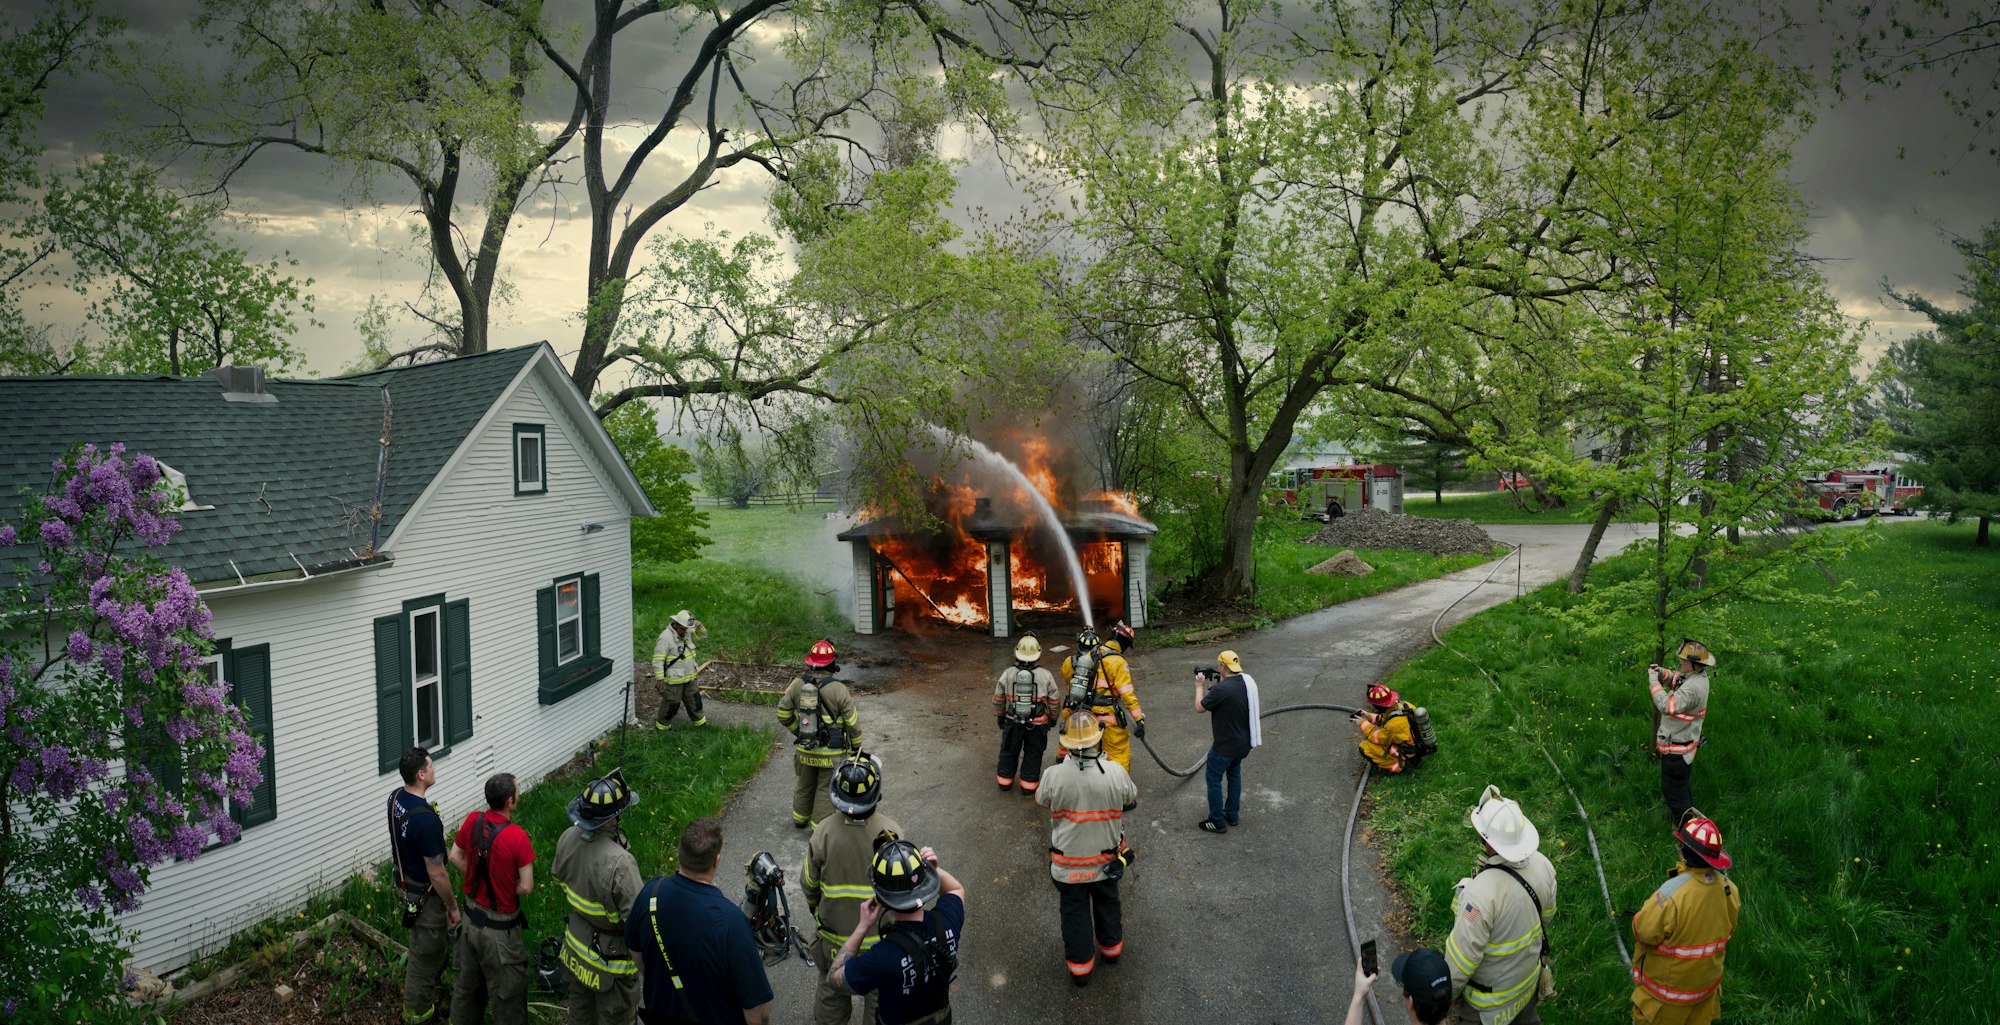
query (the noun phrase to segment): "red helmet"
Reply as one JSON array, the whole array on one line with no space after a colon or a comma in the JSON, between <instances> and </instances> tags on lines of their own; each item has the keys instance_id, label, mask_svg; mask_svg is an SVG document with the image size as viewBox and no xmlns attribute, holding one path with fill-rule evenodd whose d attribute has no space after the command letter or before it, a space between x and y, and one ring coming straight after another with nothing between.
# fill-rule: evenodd
<instances>
[{"instance_id":1,"label":"red helmet","mask_svg":"<svg viewBox=\"0 0 2000 1025\"><path fill-rule=\"evenodd\" d=\"M1731 860L1724 850L1722 837L1718 828L1712 819L1702 816L1697 812L1691 812L1674 832L1676 838L1713 867L1727 869L1731 864Z\"/></svg>"},{"instance_id":2,"label":"red helmet","mask_svg":"<svg viewBox=\"0 0 2000 1025\"><path fill-rule=\"evenodd\" d=\"M815 668L825 668L834 664L837 656L836 648L830 640L822 639L812 645L805 659L807 666Z\"/></svg>"},{"instance_id":3,"label":"red helmet","mask_svg":"<svg viewBox=\"0 0 2000 1025\"><path fill-rule=\"evenodd\" d=\"M1400 695L1395 691L1379 683L1370 686L1367 695L1370 704L1383 709L1393 708L1400 702Z\"/></svg>"},{"instance_id":4,"label":"red helmet","mask_svg":"<svg viewBox=\"0 0 2000 1025\"><path fill-rule=\"evenodd\" d=\"M1122 651L1128 653L1132 651L1136 644L1136 637L1134 629L1123 621L1119 621L1111 630L1111 634L1114 640L1118 642Z\"/></svg>"}]
</instances>

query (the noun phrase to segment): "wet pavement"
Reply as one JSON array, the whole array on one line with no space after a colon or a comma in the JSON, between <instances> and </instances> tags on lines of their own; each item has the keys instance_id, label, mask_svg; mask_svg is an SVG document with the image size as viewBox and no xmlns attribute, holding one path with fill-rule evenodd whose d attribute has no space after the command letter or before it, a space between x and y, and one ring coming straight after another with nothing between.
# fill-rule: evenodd
<instances>
[{"instance_id":1,"label":"wet pavement","mask_svg":"<svg viewBox=\"0 0 2000 1025\"><path fill-rule=\"evenodd\" d=\"M887 762L884 807L914 842L931 845L967 889L968 922L953 999L955 1020L968 1023L1293 1023L1339 1021L1350 995L1353 961L1344 925L1339 878L1343 829L1361 765L1351 728L1339 713L1306 710L1266 719L1262 746L1245 761L1242 825L1221 836L1195 828L1207 811L1202 778L1176 779L1160 769L1135 742L1133 773L1142 797L1125 821L1139 858L1122 885L1126 952L1116 965L1100 965L1089 987L1074 988L1062 963L1056 895L1047 870L1048 818L1027 795L996 790L992 772L998 741L991 710L991 680L1011 659L1011 643L961 631L863 640L858 647L900 655L900 667L856 669L866 746ZM1445 625L1515 597L1518 579L1511 561L1489 580L1490 564L1292 619L1269 629L1192 647L1154 649L1143 631L1131 661L1154 749L1179 769L1199 764L1210 741L1206 717L1195 712L1192 670L1226 647L1239 652L1267 710L1295 703L1359 704L1367 686L1430 642L1431 621L1456 600ZM811 928L797 882L807 834L790 826L791 758L780 750L734 799L725 816L725 846L718 884L735 897L741 890L740 866L758 851L771 850L786 869L795 919ZM1566 576L1588 529L1580 526L1489 526L1494 537L1524 546L1518 586L1525 590ZM1382 879L1363 824L1349 871L1358 930L1381 939L1384 968L1397 948L1399 912ZM775 1023L809 1022L815 974L795 957L771 967ZM770 707L711 701L708 715L718 721L776 721ZM1395 984L1386 978L1376 987L1389 1023L1404 1021ZM1616 524L1600 549L1607 557L1639 534L1645 525ZM1045 650L1067 639L1043 634ZM1052 669L1067 651L1043 656Z\"/></svg>"}]
</instances>

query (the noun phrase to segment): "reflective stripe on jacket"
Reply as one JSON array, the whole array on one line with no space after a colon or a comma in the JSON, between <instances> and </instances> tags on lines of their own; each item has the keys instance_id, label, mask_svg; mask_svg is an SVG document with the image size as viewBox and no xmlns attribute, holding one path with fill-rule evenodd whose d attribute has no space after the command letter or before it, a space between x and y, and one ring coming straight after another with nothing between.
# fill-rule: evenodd
<instances>
[{"instance_id":1,"label":"reflective stripe on jacket","mask_svg":"<svg viewBox=\"0 0 2000 1025\"><path fill-rule=\"evenodd\" d=\"M1696 672L1685 675L1677 688L1669 688L1661 680L1658 673L1649 669L1649 688L1654 706L1660 715L1655 747L1661 754L1678 754L1690 763L1701 743L1703 724L1707 710L1709 683L1704 673Z\"/></svg>"},{"instance_id":2,"label":"reflective stripe on jacket","mask_svg":"<svg viewBox=\"0 0 2000 1025\"><path fill-rule=\"evenodd\" d=\"M1085 883L1099 881L1124 839L1123 812L1137 803L1138 791L1125 767L1102 757L1083 758L1073 756L1046 771L1035 797L1038 804L1051 809L1050 875L1058 883Z\"/></svg>"},{"instance_id":3,"label":"reflective stripe on jacket","mask_svg":"<svg viewBox=\"0 0 2000 1025\"><path fill-rule=\"evenodd\" d=\"M870 879L875 840L885 830L900 834L898 823L878 811L860 822L838 813L822 822L811 835L800 881L808 906L817 920L819 935L838 950L858 924L861 904L874 895ZM880 937L872 934L864 938L861 950L870 949Z\"/></svg>"},{"instance_id":4,"label":"reflective stripe on jacket","mask_svg":"<svg viewBox=\"0 0 2000 1025\"><path fill-rule=\"evenodd\" d=\"M1041 666L1030 666L1034 692L1031 715L1024 721L1032 725L1046 725L1051 722L1055 711L1063 701L1054 675ZM1021 721L1014 708L1014 691L1017 673L1024 667L1017 662L1001 672L997 678L994 690L995 714L1001 717Z\"/></svg>"},{"instance_id":5,"label":"reflective stripe on jacket","mask_svg":"<svg viewBox=\"0 0 2000 1025\"><path fill-rule=\"evenodd\" d=\"M1374 713L1379 723L1364 719L1358 724L1363 739L1358 746L1362 753L1379 768L1391 772L1401 772L1403 765L1402 751L1412 746L1414 741L1410 718L1407 714L1391 716L1386 713Z\"/></svg>"},{"instance_id":6,"label":"reflective stripe on jacket","mask_svg":"<svg viewBox=\"0 0 2000 1025\"><path fill-rule=\"evenodd\" d=\"M656 641L653 660L655 678L671 684L681 684L694 679L698 673L699 665L693 640L679 635L671 623L660 634Z\"/></svg>"},{"instance_id":7,"label":"reflective stripe on jacket","mask_svg":"<svg viewBox=\"0 0 2000 1025\"><path fill-rule=\"evenodd\" d=\"M1454 898L1454 926L1444 950L1454 988L1480 1015L1483 1025L1505 1025L1519 1015L1534 994L1539 973L1544 924L1554 916L1557 884L1551 863L1537 851L1520 864L1509 864L1493 854L1480 858L1481 872L1459 881ZM1535 903L1521 883L1503 871L1487 866L1509 865L1527 881L1541 901L1541 916L1537 916Z\"/></svg>"},{"instance_id":8,"label":"reflective stripe on jacket","mask_svg":"<svg viewBox=\"0 0 2000 1025\"><path fill-rule=\"evenodd\" d=\"M846 732L845 746L819 746L816 736L809 736L795 748L798 765L815 768L830 768L848 753L861 748L861 733L856 705L846 684L836 679L816 683L818 706L817 714L822 728L839 726ZM794 731L799 714L799 704L805 683L802 678L794 678L780 699L776 715L787 732Z\"/></svg>"},{"instance_id":9,"label":"reflective stripe on jacket","mask_svg":"<svg viewBox=\"0 0 2000 1025\"><path fill-rule=\"evenodd\" d=\"M624 942L624 918L644 884L633 857L613 833L600 831L588 837L574 825L560 836L551 870L569 905L561 960L580 984L601 992L620 976L636 976L638 965Z\"/></svg>"},{"instance_id":10,"label":"reflective stripe on jacket","mask_svg":"<svg viewBox=\"0 0 2000 1025\"><path fill-rule=\"evenodd\" d=\"M1724 972L1726 948L1736 928L1741 907L1741 893L1726 875L1712 868L1691 868L1683 864L1642 906L1631 922L1636 943L1631 973L1637 990L1665 1003L1679 1005L1699 1003L1719 991Z\"/></svg>"}]
</instances>

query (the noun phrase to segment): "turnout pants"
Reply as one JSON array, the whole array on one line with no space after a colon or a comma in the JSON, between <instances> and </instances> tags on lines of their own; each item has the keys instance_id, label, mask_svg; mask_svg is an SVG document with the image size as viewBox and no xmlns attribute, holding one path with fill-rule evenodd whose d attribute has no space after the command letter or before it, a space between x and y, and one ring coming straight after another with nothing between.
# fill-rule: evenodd
<instances>
[{"instance_id":1,"label":"turnout pants","mask_svg":"<svg viewBox=\"0 0 2000 1025\"><path fill-rule=\"evenodd\" d=\"M691 678L681 682L663 682L659 684L660 700L657 715L657 725L667 726L678 712L685 706L687 718L690 723L704 722L702 696L695 680Z\"/></svg>"},{"instance_id":2,"label":"turnout pants","mask_svg":"<svg viewBox=\"0 0 2000 1025\"><path fill-rule=\"evenodd\" d=\"M1506 1020L1505 1025L1542 1025L1538 1010L1539 990L1530 997L1526 1006L1513 1018ZM1454 1020L1465 1025L1482 1025L1483 1021L1480 1010L1461 1000L1454 1005ZM1503 1025L1497 1019L1493 1025Z\"/></svg>"},{"instance_id":3,"label":"turnout pants","mask_svg":"<svg viewBox=\"0 0 2000 1025\"><path fill-rule=\"evenodd\" d=\"M410 931L403 996L403 1021L408 1025L422 1025L433 1020L440 979L449 950L448 917L442 901L434 894L426 893L417 920Z\"/></svg>"},{"instance_id":4,"label":"turnout pants","mask_svg":"<svg viewBox=\"0 0 2000 1025\"><path fill-rule=\"evenodd\" d=\"M1686 811L1693 806L1691 779L1692 765L1681 754L1662 754L1661 759L1661 792L1672 822L1678 825Z\"/></svg>"},{"instance_id":5,"label":"turnout pants","mask_svg":"<svg viewBox=\"0 0 2000 1025\"><path fill-rule=\"evenodd\" d=\"M1646 1025L1707 1025L1717 1019L1720 1009L1720 990L1692 1004L1676 1004L1663 1002L1652 994L1635 987L1632 997L1632 1021Z\"/></svg>"},{"instance_id":6,"label":"turnout pants","mask_svg":"<svg viewBox=\"0 0 2000 1025\"><path fill-rule=\"evenodd\" d=\"M522 938L523 930L517 917L511 928L499 929L474 925L468 916L461 930L458 951L459 970L452 998L452 1025L481 1025L490 1002L494 1025L528 1025L526 993L530 970L530 960Z\"/></svg>"},{"instance_id":7,"label":"turnout pants","mask_svg":"<svg viewBox=\"0 0 2000 1025\"><path fill-rule=\"evenodd\" d=\"M1060 916L1066 967L1073 978L1087 977L1095 969L1098 956L1114 960L1123 953L1121 903L1116 879L1088 883L1054 883L1060 894Z\"/></svg>"},{"instance_id":8,"label":"turnout pants","mask_svg":"<svg viewBox=\"0 0 2000 1025\"><path fill-rule=\"evenodd\" d=\"M594 991L572 975L567 1003L569 1025L633 1025L641 998L642 980L637 974L612 977L606 990Z\"/></svg>"},{"instance_id":9,"label":"turnout pants","mask_svg":"<svg viewBox=\"0 0 2000 1025\"><path fill-rule=\"evenodd\" d=\"M1003 789L1011 786L1018 777L1024 793L1038 790L1043 758L1047 743L1049 727L1010 722L1003 728L996 772L996 783Z\"/></svg>"},{"instance_id":10,"label":"turnout pants","mask_svg":"<svg viewBox=\"0 0 2000 1025\"><path fill-rule=\"evenodd\" d=\"M833 771L831 767L816 767L807 765L795 759L795 784L792 807L793 823L801 826L815 823L833 813L828 787Z\"/></svg>"},{"instance_id":11,"label":"turnout pants","mask_svg":"<svg viewBox=\"0 0 2000 1025\"><path fill-rule=\"evenodd\" d=\"M833 989L829 982L829 971L834 955L838 953L839 947L831 944L822 936L815 935L811 948L816 964L815 970L817 978L812 1019L813 1025L848 1025L852 1017L854 996ZM861 1025L872 1025L876 1022L877 994L871 993L863 999Z\"/></svg>"}]
</instances>

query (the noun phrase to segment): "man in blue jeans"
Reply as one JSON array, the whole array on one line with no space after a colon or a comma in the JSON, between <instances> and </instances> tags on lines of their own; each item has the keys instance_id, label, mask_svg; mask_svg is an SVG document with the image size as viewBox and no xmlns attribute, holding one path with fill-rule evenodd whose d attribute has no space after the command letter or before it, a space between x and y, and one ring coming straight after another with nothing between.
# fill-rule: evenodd
<instances>
[{"instance_id":1,"label":"man in blue jeans","mask_svg":"<svg viewBox=\"0 0 2000 1025\"><path fill-rule=\"evenodd\" d=\"M1250 675L1243 672L1237 652L1226 650L1217 655L1218 671L1197 671L1195 686L1196 711L1211 715L1212 745L1208 753L1206 769L1208 816L1198 824L1201 830L1221 834L1239 823L1242 790L1241 763L1251 750L1261 744L1257 685ZM1229 793L1224 801L1222 784L1226 775Z\"/></svg>"}]
</instances>

